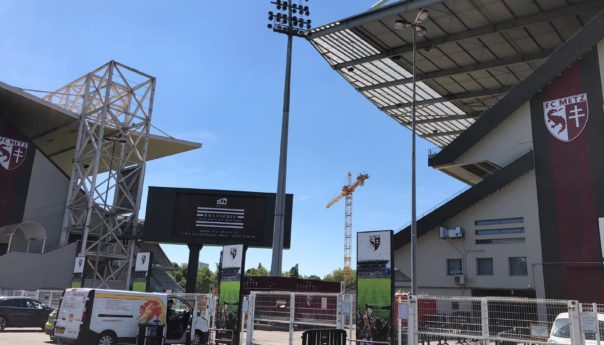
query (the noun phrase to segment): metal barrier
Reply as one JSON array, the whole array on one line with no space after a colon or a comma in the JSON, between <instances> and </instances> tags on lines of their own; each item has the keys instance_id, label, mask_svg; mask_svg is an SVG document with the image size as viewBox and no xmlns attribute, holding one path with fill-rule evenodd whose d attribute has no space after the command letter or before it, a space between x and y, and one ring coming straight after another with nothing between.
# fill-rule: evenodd
<instances>
[{"instance_id":1,"label":"metal barrier","mask_svg":"<svg viewBox=\"0 0 604 345\"><path fill-rule=\"evenodd\" d=\"M315 329L344 329L343 306L343 294L325 293L252 292L248 299L247 312L247 325L243 340L247 345L256 344L260 345L279 344L302 345L302 334L304 330Z\"/></svg>"},{"instance_id":2,"label":"metal barrier","mask_svg":"<svg viewBox=\"0 0 604 345\"><path fill-rule=\"evenodd\" d=\"M494 297L483 298L473 297L439 297L417 296L406 302L408 310L408 319L398 319L397 344L430 344L437 343L514 345L519 344L546 344L550 343L571 344L600 344L604 330L604 306L593 304L580 304L576 301Z\"/></svg>"},{"instance_id":3,"label":"metal barrier","mask_svg":"<svg viewBox=\"0 0 604 345\"><path fill-rule=\"evenodd\" d=\"M63 290L38 290L36 291L20 290L0 289L0 296L14 296L29 297L37 300L44 304L56 309L59 305Z\"/></svg>"}]
</instances>

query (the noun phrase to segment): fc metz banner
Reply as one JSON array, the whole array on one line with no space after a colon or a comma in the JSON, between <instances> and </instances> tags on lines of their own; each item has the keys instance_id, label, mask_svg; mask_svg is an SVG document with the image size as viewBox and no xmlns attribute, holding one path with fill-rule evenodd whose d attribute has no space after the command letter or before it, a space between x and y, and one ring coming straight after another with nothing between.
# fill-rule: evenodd
<instances>
[{"instance_id":1,"label":"fc metz banner","mask_svg":"<svg viewBox=\"0 0 604 345\"><path fill-rule=\"evenodd\" d=\"M152 252L139 252L136 257L136 261L134 267L134 272L132 276L132 284L131 291L147 292L149 288L150 282L151 271L152 263Z\"/></svg>"},{"instance_id":2,"label":"fc metz banner","mask_svg":"<svg viewBox=\"0 0 604 345\"><path fill-rule=\"evenodd\" d=\"M604 273L602 269L602 254L599 235L598 218L604 216L604 122L602 90L597 52L594 48L569 68L564 71L531 100L532 129L534 141L535 161L543 260L543 268L547 298L577 299L586 302L604 302Z\"/></svg>"},{"instance_id":3,"label":"fc metz banner","mask_svg":"<svg viewBox=\"0 0 604 345\"><path fill-rule=\"evenodd\" d=\"M393 338L392 307L392 297L394 293L394 281L392 265L393 261L392 240L393 233L390 229L385 231L357 232L357 313L356 340L372 342L371 341L391 343Z\"/></svg>"},{"instance_id":4,"label":"fc metz banner","mask_svg":"<svg viewBox=\"0 0 604 345\"><path fill-rule=\"evenodd\" d=\"M221 258L221 264L219 288L219 304L216 319L216 327L220 329L225 329L233 332L217 332L217 338L225 340L232 339L232 345L238 345L239 341L241 306L242 295L241 294L242 286L243 270L245 266L245 255L246 247L243 245L231 245L223 247Z\"/></svg>"},{"instance_id":5,"label":"fc metz banner","mask_svg":"<svg viewBox=\"0 0 604 345\"><path fill-rule=\"evenodd\" d=\"M29 184L34 157L35 150L26 137L19 133L4 117L0 116L0 226L21 222L23 215Z\"/></svg>"}]
</instances>

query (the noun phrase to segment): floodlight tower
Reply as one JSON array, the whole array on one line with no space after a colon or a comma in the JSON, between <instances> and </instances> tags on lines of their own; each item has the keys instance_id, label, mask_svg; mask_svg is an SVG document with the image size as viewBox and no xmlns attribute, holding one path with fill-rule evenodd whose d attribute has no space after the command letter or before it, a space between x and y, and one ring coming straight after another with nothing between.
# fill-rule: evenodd
<instances>
[{"instance_id":1,"label":"floodlight tower","mask_svg":"<svg viewBox=\"0 0 604 345\"><path fill-rule=\"evenodd\" d=\"M311 20L307 18L310 14L309 7L303 3L309 1L293 0L287 1L277 0L270 3L276 6L277 12L269 11L268 16L269 23L267 27L275 32L287 35L288 36L285 80L283 108L278 181L276 197L275 214L273 236L271 271L271 276L281 276L282 272L282 259L285 217L285 194L287 162L288 129L289 121L290 94L291 74L291 60L293 37L304 37L310 34L311 24Z\"/></svg>"},{"instance_id":2,"label":"floodlight tower","mask_svg":"<svg viewBox=\"0 0 604 345\"><path fill-rule=\"evenodd\" d=\"M80 120L60 242L64 246L72 237L80 241L79 255L86 258L84 278L91 281L86 286L129 289L131 267L135 240L137 236L138 219L150 130L156 79L137 70L114 61L106 64L45 97L49 101L80 115Z\"/></svg>"}]
</instances>

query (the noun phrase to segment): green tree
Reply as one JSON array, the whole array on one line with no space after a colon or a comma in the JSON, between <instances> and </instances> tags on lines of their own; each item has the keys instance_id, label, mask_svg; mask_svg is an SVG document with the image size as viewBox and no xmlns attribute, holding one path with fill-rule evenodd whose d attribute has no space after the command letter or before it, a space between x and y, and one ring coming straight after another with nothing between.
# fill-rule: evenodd
<instances>
[{"instance_id":1,"label":"green tree","mask_svg":"<svg viewBox=\"0 0 604 345\"><path fill-rule=\"evenodd\" d=\"M334 270L323 278L323 280L328 281L336 282L340 282L344 280L344 270L341 268L339 268ZM352 281L356 281L356 271L351 269L351 273Z\"/></svg>"},{"instance_id":2,"label":"green tree","mask_svg":"<svg viewBox=\"0 0 604 345\"><path fill-rule=\"evenodd\" d=\"M260 263L259 263L257 267L258 268L251 268L247 270L246 269L245 275L249 277L255 277L264 276L268 276L269 274L268 270Z\"/></svg>"},{"instance_id":3,"label":"green tree","mask_svg":"<svg viewBox=\"0 0 604 345\"><path fill-rule=\"evenodd\" d=\"M291 268L288 276L291 277L295 278L299 278L299 275L298 264L297 264Z\"/></svg>"},{"instance_id":4,"label":"green tree","mask_svg":"<svg viewBox=\"0 0 604 345\"><path fill-rule=\"evenodd\" d=\"M196 280L196 292L201 293L205 293L209 292L212 285L216 285L217 281L217 278L215 273L211 271L209 267L206 266L198 270Z\"/></svg>"}]
</instances>

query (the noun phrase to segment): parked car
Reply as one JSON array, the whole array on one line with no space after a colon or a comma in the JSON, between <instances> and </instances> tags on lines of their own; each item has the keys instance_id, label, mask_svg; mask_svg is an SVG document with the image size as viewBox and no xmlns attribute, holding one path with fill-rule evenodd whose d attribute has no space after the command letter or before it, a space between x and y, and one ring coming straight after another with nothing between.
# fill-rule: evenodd
<instances>
[{"instance_id":1,"label":"parked car","mask_svg":"<svg viewBox=\"0 0 604 345\"><path fill-rule=\"evenodd\" d=\"M0 297L0 331L3 331L7 327L39 327L44 329L48 316L54 309L49 307L34 299L23 297Z\"/></svg>"},{"instance_id":2,"label":"parked car","mask_svg":"<svg viewBox=\"0 0 604 345\"><path fill-rule=\"evenodd\" d=\"M51 341L54 340L54 327L56 319L57 314L57 310L53 310L49 315L46 323L44 327L44 332L48 335L50 336Z\"/></svg>"},{"instance_id":3,"label":"parked car","mask_svg":"<svg viewBox=\"0 0 604 345\"><path fill-rule=\"evenodd\" d=\"M552 326L548 343L561 344L571 344L571 323L569 319L569 314L565 312L566 313L560 313L556 318ZM595 332L584 332L585 342L584 344L589 345L593 345L597 344ZM604 314L598 312L597 316L598 322L598 330L601 337L604 336Z\"/></svg>"}]
</instances>

